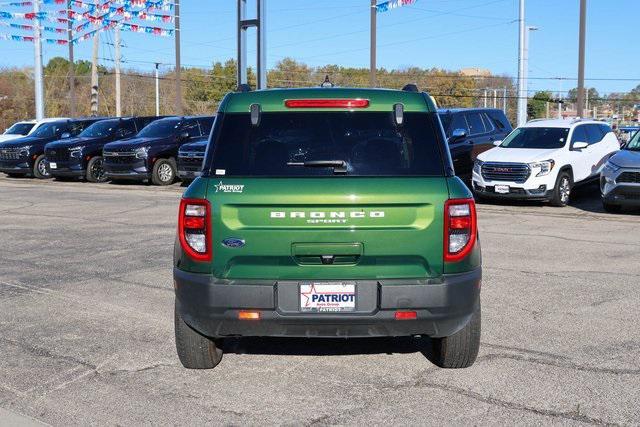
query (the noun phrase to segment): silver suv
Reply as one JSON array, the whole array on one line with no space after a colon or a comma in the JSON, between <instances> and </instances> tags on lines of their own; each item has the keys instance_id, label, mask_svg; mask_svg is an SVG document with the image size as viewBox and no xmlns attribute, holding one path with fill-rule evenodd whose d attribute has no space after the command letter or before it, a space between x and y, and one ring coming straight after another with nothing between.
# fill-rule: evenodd
<instances>
[{"instance_id":1,"label":"silver suv","mask_svg":"<svg viewBox=\"0 0 640 427\"><path fill-rule=\"evenodd\" d=\"M601 173L600 182L603 206L606 211L614 213L620 212L623 206L640 207L640 132L636 132L629 142L624 146L622 150L609 158Z\"/></svg>"}]
</instances>

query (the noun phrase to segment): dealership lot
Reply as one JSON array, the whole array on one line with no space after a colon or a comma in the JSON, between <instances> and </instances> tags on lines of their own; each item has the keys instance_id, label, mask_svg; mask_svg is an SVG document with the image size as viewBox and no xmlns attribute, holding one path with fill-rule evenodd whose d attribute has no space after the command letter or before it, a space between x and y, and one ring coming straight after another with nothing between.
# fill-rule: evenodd
<instances>
[{"instance_id":1,"label":"dealership lot","mask_svg":"<svg viewBox=\"0 0 640 427\"><path fill-rule=\"evenodd\" d=\"M0 177L0 408L51 424L203 424L354 424L394 422L401 415L408 424L505 424L509 423L634 424L640 420L640 351L638 265L640 214L611 215L603 213L596 188L581 190L570 207L560 209L534 204L478 206L484 259L482 348L476 365L466 370L439 370L423 356L428 350L414 339L322 340L292 340L258 339L229 341L220 367L210 371L190 371L182 368L175 354L173 334L173 299L171 260L180 187L47 182Z\"/></svg>"}]
</instances>

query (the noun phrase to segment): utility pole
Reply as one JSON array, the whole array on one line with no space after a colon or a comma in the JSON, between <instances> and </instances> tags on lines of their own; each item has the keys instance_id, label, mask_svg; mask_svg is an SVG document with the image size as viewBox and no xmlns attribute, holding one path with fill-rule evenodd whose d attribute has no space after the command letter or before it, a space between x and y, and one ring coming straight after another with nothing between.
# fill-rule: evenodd
<instances>
[{"instance_id":1,"label":"utility pole","mask_svg":"<svg viewBox=\"0 0 640 427\"><path fill-rule=\"evenodd\" d=\"M377 31L377 7L376 9L377 0L371 0L370 3L371 7L370 14L370 87L376 87L377 85L376 73L377 69L376 60L376 49L377 45L376 41Z\"/></svg>"},{"instance_id":2,"label":"utility pole","mask_svg":"<svg viewBox=\"0 0 640 427\"><path fill-rule=\"evenodd\" d=\"M34 70L35 100L35 110L36 120L40 120L44 118L44 92L43 69L42 51L41 28L39 19L34 19L34 34L35 56ZM37 17L40 11L40 0L36 0L33 3L34 13Z\"/></svg>"},{"instance_id":3,"label":"utility pole","mask_svg":"<svg viewBox=\"0 0 640 427\"><path fill-rule=\"evenodd\" d=\"M161 64L156 62L155 65L155 106L156 116L160 116L160 110L159 89L159 65Z\"/></svg>"},{"instance_id":4,"label":"utility pole","mask_svg":"<svg viewBox=\"0 0 640 427\"><path fill-rule=\"evenodd\" d=\"M585 53L586 31L586 11L587 7L586 0L580 0L580 14L579 37L579 48L578 71L577 105L577 117L583 117L585 104L585 89L584 85L585 69Z\"/></svg>"},{"instance_id":5,"label":"utility pole","mask_svg":"<svg viewBox=\"0 0 640 427\"><path fill-rule=\"evenodd\" d=\"M116 25L115 30L114 28L115 35L114 39L115 43L115 86L116 108L116 117L122 117L121 98L121 40L120 27Z\"/></svg>"},{"instance_id":6,"label":"utility pole","mask_svg":"<svg viewBox=\"0 0 640 427\"><path fill-rule=\"evenodd\" d=\"M493 106L494 109L497 108L497 89L494 89L494 93Z\"/></svg>"},{"instance_id":7,"label":"utility pole","mask_svg":"<svg viewBox=\"0 0 640 427\"><path fill-rule=\"evenodd\" d=\"M181 78L180 44L180 0L174 0L174 8L175 14L174 21L175 29L174 27L175 49L175 75L176 91L175 110L178 117L183 115L182 97Z\"/></svg>"},{"instance_id":8,"label":"utility pole","mask_svg":"<svg viewBox=\"0 0 640 427\"><path fill-rule=\"evenodd\" d=\"M483 92L483 100L484 102L483 101L484 108L487 108L487 89L485 88Z\"/></svg>"},{"instance_id":9,"label":"utility pole","mask_svg":"<svg viewBox=\"0 0 640 427\"><path fill-rule=\"evenodd\" d=\"M525 46L525 0L519 0L519 43L518 66L518 88L517 111L517 126L521 126L526 123L527 111L527 95L525 85L525 66L524 62Z\"/></svg>"},{"instance_id":10,"label":"utility pole","mask_svg":"<svg viewBox=\"0 0 640 427\"><path fill-rule=\"evenodd\" d=\"M71 7L71 0L67 0L67 24L68 38L67 37L68 44L69 76L70 117L75 117L76 115L75 82L75 68L74 57L73 34L73 22L70 15Z\"/></svg>"},{"instance_id":11,"label":"utility pole","mask_svg":"<svg viewBox=\"0 0 640 427\"><path fill-rule=\"evenodd\" d=\"M94 34L93 43L92 61L91 76L91 97L90 101L91 105L90 112L91 110L91 116L97 116L99 108L99 95L98 91L99 89L99 85L97 63L98 59L99 39L99 30Z\"/></svg>"}]
</instances>

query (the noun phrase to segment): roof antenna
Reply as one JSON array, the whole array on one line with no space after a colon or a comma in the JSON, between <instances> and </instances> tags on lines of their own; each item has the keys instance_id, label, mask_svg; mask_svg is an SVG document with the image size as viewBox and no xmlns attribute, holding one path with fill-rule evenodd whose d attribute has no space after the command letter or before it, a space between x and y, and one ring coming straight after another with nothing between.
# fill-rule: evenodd
<instances>
[{"instance_id":1,"label":"roof antenna","mask_svg":"<svg viewBox=\"0 0 640 427\"><path fill-rule=\"evenodd\" d=\"M334 85L330 80L328 74L327 74L323 82L320 86L324 88L329 87L334 87Z\"/></svg>"}]
</instances>

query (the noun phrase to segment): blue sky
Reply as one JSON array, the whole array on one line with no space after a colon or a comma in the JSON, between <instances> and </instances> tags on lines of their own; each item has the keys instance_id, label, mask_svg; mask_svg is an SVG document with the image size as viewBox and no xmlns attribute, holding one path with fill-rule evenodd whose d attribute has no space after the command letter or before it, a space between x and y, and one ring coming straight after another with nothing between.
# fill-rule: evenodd
<instances>
[{"instance_id":1,"label":"blue sky","mask_svg":"<svg viewBox=\"0 0 640 427\"><path fill-rule=\"evenodd\" d=\"M378 65L387 68L402 68L410 66L435 67L455 70L466 67L487 68L494 73L515 76L517 71L517 28L518 0L417 0L416 4L378 15ZM369 0L267 0L267 41L269 66L288 56L314 66L335 63L348 66L369 67ZM640 84L640 65L634 21L640 14L640 0L589 0L587 48L587 79L629 79L627 80L590 80L587 85L596 87L600 92L626 91ZM577 82L542 79L549 77L577 77L578 16L579 0L527 0L526 23L540 28L532 34L530 49L530 90L565 91L575 86ZM235 56L235 0L182 0L182 61L185 66L209 67L214 61L221 61ZM151 69L156 61L171 67L174 62L172 38L156 37L144 34L123 33L124 44L123 55L127 68ZM0 66L29 66L33 60L33 47L27 43L0 41ZM112 34L103 34L100 55L103 65L112 66L113 48L107 44L113 39ZM66 47L45 46L45 59L66 55ZM90 59L91 41L77 46L76 59ZM251 49L250 63L254 63L255 50ZM6 28L0 27L0 33L12 33ZM0 10L12 10L1 5ZM256 33L250 33L251 42ZM252 11L253 1L248 0Z\"/></svg>"}]
</instances>

